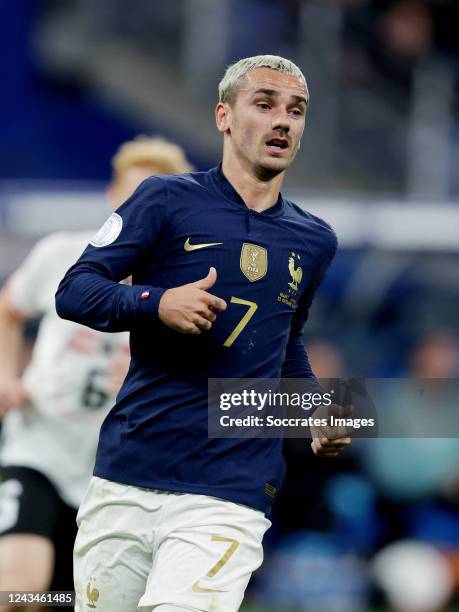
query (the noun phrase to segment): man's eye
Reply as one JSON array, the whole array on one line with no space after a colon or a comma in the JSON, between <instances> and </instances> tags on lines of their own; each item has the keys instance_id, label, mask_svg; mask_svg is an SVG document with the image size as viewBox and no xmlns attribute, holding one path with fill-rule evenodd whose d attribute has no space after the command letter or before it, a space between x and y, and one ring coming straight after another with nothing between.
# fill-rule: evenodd
<instances>
[{"instance_id":1,"label":"man's eye","mask_svg":"<svg viewBox=\"0 0 459 612\"><path fill-rule=\"evenodd\" d=\"M291 111L293 115L297 116L301 116L303 115L303 111L299 109L294 109Z\"/></svg>"},{"instance_id":2,"label":"man's eye","mask_svg":"<svg viewBox=\"0 0 459 612\"><path fill-rule=\"evenodd\" d=\"M258 107L263 109L266 110L270 108L269 104L261 102L257 104Z\"/></svg>"}]
</instances>

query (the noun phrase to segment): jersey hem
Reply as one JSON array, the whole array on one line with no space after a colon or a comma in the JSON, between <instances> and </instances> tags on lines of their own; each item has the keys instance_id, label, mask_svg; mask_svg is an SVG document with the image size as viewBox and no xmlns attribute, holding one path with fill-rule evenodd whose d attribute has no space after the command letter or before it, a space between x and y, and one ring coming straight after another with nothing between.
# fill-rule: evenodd
<instances>
[{"instance_id":1,"label":"jersey hem","mask_svg":"<svg viewBox=\"0 0 459 612\"><path fill-rule=\"evenodd\" d=\"M122 484L155 490L168 491L178 493L186 493L203 495L216 498L245 506L251 509L260 511L269 516L271 509L271 504L265 502L256 504L243 495L238 495L229 493L223 489L217 487L213 488L187 483L174 483L151 480L147 482L142 480L122 478L112 473L108 470L104 471L95 469L93 474L94 476Z\"/></svg>"}]
</instances>

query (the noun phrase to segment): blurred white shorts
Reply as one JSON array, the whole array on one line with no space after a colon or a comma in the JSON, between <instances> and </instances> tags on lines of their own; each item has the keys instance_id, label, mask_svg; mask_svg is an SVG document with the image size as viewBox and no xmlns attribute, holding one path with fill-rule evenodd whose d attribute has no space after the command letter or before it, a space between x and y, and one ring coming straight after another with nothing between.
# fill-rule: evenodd
<instances>
[{"instance_id":1,"label":"blurred white shorts","mask_svg":"<svg viewBox=\"0 0 459 612\"><path fill-rule=\"evenodd\" d=\"M131 486L93 477L78 514L79 529L74 550L74 568L77 612L118 612L182 610L214 612L236 612L239 608L252 572L260 566L263 558L262 537L271 524L262 512L227 501L203 495L159 491Z\"/></svg>"}]
</instances>

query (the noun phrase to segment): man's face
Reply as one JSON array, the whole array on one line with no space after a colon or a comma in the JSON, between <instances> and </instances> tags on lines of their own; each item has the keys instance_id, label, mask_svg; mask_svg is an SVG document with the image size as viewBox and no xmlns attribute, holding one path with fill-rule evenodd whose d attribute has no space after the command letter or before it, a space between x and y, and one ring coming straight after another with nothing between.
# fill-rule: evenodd
<instances>
[{"instance_id":1,"label":"man's face","mask_svg":"<svg viewBox=\"0 0 459 612\"><path fill-rule=\"evenodd\" d=\"M111 184L108 190L108 197L113 209L117 208L127 200L133 193L140 183L149 177L161 173L161 169L156 164L141 164L131 166L126 169L121 171Z\"/></svg>"},{"instance_id":2,"label":"man's face","mask_svg":"<svg viewBox=\"0 0 459 612\"><path fill-rule=\"evenodd\" d=\"M250 164L257 175L263 178L270 178L285 170L295 158L303 131L309 95L305 84L295 77L267 68L259 68L250 71L236 93L235 100L231 105L227 105L227 125L232 149L238 158Z\"/></svg>"}]
</instances>

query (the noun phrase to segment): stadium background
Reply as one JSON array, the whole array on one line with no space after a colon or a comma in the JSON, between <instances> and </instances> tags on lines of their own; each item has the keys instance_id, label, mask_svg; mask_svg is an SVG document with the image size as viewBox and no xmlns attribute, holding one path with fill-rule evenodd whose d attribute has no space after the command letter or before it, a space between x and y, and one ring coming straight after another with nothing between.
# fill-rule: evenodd
<instances>
[{"instance_id":1,"label":"stadium background","mask_svg":"<svg viewBox=\"0 0 459 612\"><path fill-rule=\"evenodd\" d=\"M7 0L0 3L1 96L0 103L0 278L3 282L39 237L53 230L97 227L108 213L103 191L110 175L110 157L121 142L138 134L161 134L178 142L198 169L206 169L220 160L220 138L212 123L217 83L228 63L242 56L275 52L295 60L305 72L311 91L311 104L302 148L285 184L284 193L333 224L340 240L340 251L313 307L305 341L318 376L457 378L459 367L459 5L453 0L335 0L310 2L297 0L135 0L128 5L121 0ZM459 597L459 454L457 441L432 439L359 441L336 461L317 460L299 440L287 443L289 475L266 542L266 561L249 586L246 610L435 610L452 609Z\"/></svg>"}]
</instances>

